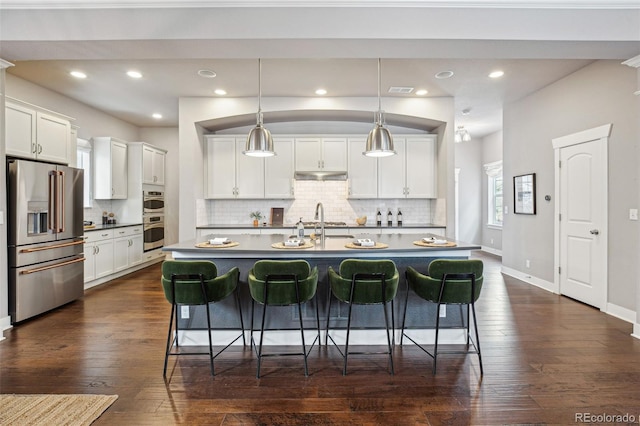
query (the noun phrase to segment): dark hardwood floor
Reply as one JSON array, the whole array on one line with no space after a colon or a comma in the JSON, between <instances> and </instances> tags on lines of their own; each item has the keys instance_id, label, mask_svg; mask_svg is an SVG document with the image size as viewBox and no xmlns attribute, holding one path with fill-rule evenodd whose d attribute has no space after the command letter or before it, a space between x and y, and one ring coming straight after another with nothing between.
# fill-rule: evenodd
<instances>
[{"instance_id":1,"label":"dark hardwood floor","mask_svg":"<svg viewBox=\"0 0 640 426\"><path fill-rule=\"evenodd\" d=\"M7 339L0 343L0 393L78 393L119 394L119 398L94 424L98 425L216 424L309 425L416 425L575 424L576 413L595 415L633 415L637 424L640 416L640 341L630 336L632 325L587 306L502 275L498 257L478 254L485 263L485 287L477 305L485 373L480 377L476 355L452 355L439 358L437 376L431 374L432 361L413 345L395 348L396 375L388 375L385 355L350 357L348 377L341 376L341 360L335 348L315 348L310 358L310 377L303 376L301 360L293 357L269 358L263 363L263 378L255 379L256 361L250 349L232 348L216 360L216 377L210 377L207 357L180 358L167 384L161 377L170 304L165 301L159 283L159 264L88 291L84 298L4 332Z\"/></svg>"}]
</instances>

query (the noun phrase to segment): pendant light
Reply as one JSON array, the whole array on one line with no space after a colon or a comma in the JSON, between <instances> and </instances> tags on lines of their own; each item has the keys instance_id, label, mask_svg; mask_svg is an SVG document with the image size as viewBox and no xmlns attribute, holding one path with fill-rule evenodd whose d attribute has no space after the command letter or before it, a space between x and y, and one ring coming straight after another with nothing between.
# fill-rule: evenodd
<instances>
[{"instance_id":1,"label":"pendant light","mask_svg":"<svg viewBox=\"0 0 640 426\"><path fill-rule=\"evenodd\" d=\"M260 58L258 63L259 79L259 102L257 116L257 125L250 132L247 138L244 155L256 157L267 157L275 155L272 136L270 132L263 125L263 117L261 107L261 62Z\"/></svg>"},{"instance_id":2,"label":"pendant light","mask_svg":"<svg viewBox=\"0 0 640 426\"><path fill-rule=\"evenodd\" d=\"M363 155L374 157L385 157L397 154L394 148L392 136L388 129L383 126L383 112L381 108L381 99L380 88L381 84L380 73L380 58L378 58L378 110L376 113L376 122L375 126L369 133L366 144L366 149Z\"/></svg>"}]
</instances>

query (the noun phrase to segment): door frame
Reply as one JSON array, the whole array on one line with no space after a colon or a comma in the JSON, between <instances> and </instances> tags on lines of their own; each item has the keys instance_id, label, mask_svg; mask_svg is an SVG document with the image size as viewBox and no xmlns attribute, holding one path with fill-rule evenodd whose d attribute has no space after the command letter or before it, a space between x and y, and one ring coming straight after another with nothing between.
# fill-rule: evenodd
<instances>
[{"instance_id":1,"label":"door frame","mask_svg":"<svg viewBox=\"0 0 640 426\"><path fill-rule=\"evenodd\" d=\"M611 133L612 123L604 125L561 137L552 139L552 143L554 151L554 161L555 179L554 188L556 199L554 207L554 286L552 291L561 295L560 282L560 211L561 200L560 195L560 150L566 147L599 140L604 145L602 150L603 154L601 159L607 180L604 186L604 198L608 201L608 139ZM608 300L608 241L605 247L604 277L606 277L601 296L602 303L599 309L605 312ZM601 227L604 236L608 238L608 202L602 204L602 209L603 224Z\"/></svg>"}]
</instances>

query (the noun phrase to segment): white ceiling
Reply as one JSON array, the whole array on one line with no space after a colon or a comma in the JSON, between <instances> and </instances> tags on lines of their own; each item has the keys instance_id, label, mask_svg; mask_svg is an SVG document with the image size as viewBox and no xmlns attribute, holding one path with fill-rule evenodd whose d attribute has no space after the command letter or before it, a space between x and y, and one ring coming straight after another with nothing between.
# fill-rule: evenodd
<instances>
[{"instance_id":1,"label":"white ceiling","mask_svg":"<svg viewBox=\"0 0 640 426\"><path fill-rule=\"evenodd\" d=\"M640 54L640 1L606 2L608 9L596 8L595 1L571 2L575 10L551 9L552 2L538 1L539 10L521 2L490 2L494 4L511 3L509 9L487 8L484 1L466 2L454 1L456 8L428 7L424 1L420 8L272 7L257 11L249 7L173 8L166 1L161 8L153 8L150 1L137 1L146 7L134 9L90 9L97 1L82 2L84 9L16 9L18 3L5 1L0 6L0 57L15 64L7 72L55 91L138 126L177 126L179 97L214 97L213 89L224 88L230 97L258 97L258 56L262 58L262 97L310 97L319 86L328 90L328 97L375 97L377 93L377 57L381 58L382 96L416 96L388 94L389 86L405 86L428 90L430 97L452 96L455 100L456 125L465 125L474 136L483 136L502 128L502 106L536 91L600 58L621 61ZM85 80L73 80L67 73L78 68L89 75ZM211 69L218 75L210 80L196 75L199 69ZM493 81L486 76L496 68L505 71L505 77ZM143 73L144 78L134 81L124 74L132 68ZM435 79L436 72L451 70L455 76L445 80ZM40 0L40 7L60 6L62 2ZM149 117L155 111L165 116L160 122ZM450 29L450 23L462 24L462 28ZM461 7L472 3L475 9ZM248 7L248 2L235 3Z\"/></svg>"}]
</instances>

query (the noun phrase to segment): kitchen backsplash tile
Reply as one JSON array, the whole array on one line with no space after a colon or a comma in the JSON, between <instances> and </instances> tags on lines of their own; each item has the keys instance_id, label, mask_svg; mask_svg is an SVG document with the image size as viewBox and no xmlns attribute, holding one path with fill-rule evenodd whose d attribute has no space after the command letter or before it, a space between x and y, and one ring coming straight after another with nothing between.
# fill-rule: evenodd
<instances>
[{"instance_id":1,"label":"kitchen backsplash tile","mask_svg":"<svg viewBox=\"0 0 640 426\"><path fill-rule=\"evenodd\" d=\"M209 224L247 224L251 222L249 213L258 210L262 212L265 217L263 221L269 222L270 208L275 207L284 207L284 223L292 226L302 217L303 221L313 221L316 204L322 201L326 221L343 221L349 224L354 224L356 217L366 215L368 224L375 223L375 215L380 208L385 224L387 211L392 210L394 226L396 224L398 208L402 211L404 223L433 223L433 200L392 199L376 200L347 200L347 181L295 181L295 200L197 200L196 204L197 212L197 227Z\"/></svg>"}]
</instances>

